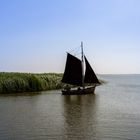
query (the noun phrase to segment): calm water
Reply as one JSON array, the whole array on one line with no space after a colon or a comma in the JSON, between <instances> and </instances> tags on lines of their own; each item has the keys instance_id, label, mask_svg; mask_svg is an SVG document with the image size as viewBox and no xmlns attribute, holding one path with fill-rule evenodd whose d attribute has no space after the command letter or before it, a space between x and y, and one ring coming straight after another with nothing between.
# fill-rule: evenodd
<instances>
[{"instance_id":1,"label":"calm water","mask_svg":"<svg viewBox=\"0 0 140 140\"><path fill-rule=\"evenodd\" d=\"M140 140L140 75L103 75L99 78L106 80L108 83L102 86L96 88L96 92L95 95L69 96L63 96L60 91L56 91L42 92L35 95L31 95L25 94L22 96L11 95L9 96L0 96L0 140L49 140L53 139L60 140L121 140Z\"/></svg>"}]
</instances>

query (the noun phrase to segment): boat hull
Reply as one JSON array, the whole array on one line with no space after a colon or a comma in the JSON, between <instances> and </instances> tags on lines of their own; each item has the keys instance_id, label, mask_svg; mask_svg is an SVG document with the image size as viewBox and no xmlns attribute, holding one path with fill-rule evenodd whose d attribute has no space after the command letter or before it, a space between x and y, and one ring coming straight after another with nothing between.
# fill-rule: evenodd
<instances>
[{"instance_id":1,"label":"boat hull","mask_svg":"<svg viewBox=\"0 0 140 140\"><path fill-rule=\"evenodd\" d=\"M62 95L81 95L90 94L94 94L95 88L97 86L91 86L93 87L89 87L82 89L76 89L66 90L62 90Z\"/></svg>"}]
</instances>

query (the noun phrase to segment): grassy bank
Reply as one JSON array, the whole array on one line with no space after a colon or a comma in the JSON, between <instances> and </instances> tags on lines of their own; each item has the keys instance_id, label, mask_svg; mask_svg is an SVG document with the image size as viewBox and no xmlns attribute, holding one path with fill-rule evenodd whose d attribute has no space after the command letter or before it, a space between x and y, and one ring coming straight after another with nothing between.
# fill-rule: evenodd
<instances>
[{"instance_id":1,"label":"grassy bank","mask_svg":"<svg viewBox=\"0 0 140 140\"><path fill-rule=\"evenodd\" d=\"M25 73L13 73L1 72L0 75L0 93L6 93L19 92L23 92L40 91L54 89L60 89L62 86L61 80L62 76L62 74L50 73L37 74Z\"/></svg>"}]
</instances>

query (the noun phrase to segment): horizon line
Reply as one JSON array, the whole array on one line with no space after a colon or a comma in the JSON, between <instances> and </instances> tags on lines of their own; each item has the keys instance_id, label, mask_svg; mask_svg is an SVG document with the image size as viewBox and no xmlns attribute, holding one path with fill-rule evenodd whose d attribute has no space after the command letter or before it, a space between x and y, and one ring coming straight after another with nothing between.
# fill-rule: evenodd
<instances>
[{"instance_id":1,"label":"horizon line","mask_svg":"<svg viewBox=\"0 0 140 140\"><path fill-rule=\"evenodd\" d=\"M49 73L56 73L63 74L63 72L53 72L55 71L49 72L30 72L24 71L26 72L22 71L0 71L0 73L31 73L36 74ZM140 75L140 73L95 73L98 75Z\"/></svg>"}]
</instances>

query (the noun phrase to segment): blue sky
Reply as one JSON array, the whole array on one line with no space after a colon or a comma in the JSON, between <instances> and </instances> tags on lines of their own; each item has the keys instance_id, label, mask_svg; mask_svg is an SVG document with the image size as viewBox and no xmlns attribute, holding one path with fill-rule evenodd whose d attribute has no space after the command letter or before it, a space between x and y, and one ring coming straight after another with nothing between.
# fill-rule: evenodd
<instances>
[{"instance_id":1,"label":"blue sky","mask_svg":"<svg viewBox=\"0 0 140 140\"><path fill-rule=\"evenodd\" d=\"M29 72L63 72L65 64L66 52L72 50L80 45L81 40L84 42L84 51L89 61L96 73L103 74L131 74L140 73L140 7L140 0L0 0L0 71Z\"/></svg>"}]
</instances>

